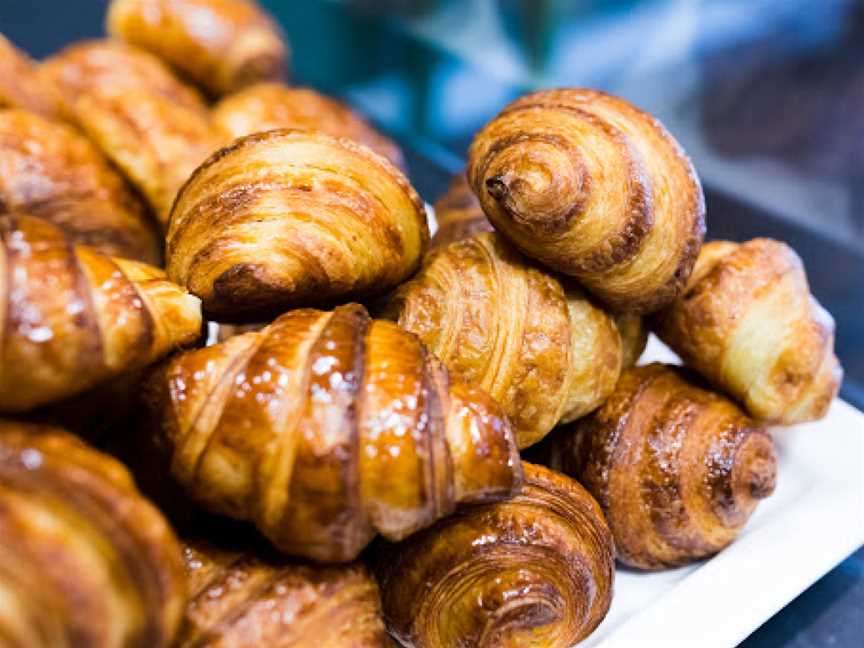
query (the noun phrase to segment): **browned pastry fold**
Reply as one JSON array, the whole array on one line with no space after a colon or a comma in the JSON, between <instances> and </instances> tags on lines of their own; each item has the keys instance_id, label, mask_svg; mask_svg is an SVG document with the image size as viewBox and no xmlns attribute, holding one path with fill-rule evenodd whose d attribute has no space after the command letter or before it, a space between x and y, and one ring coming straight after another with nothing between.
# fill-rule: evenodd
<instances>
[{"instance_id":1,"label":"browned pastry fold","mask_svg":"<svg viewBox=\"0 0 864 648\"><path fill-rule=\"evenodd\" d=\"M577 277L587 289L616 310L649 313L672 301L681 292L698 254L704 233L704 201L701 187L691 163L672 136L654 118L621 99L597 91L582 89L543 90L512 102L477 134L469 152L468 179L492 224L525 253L558 271Z\"/></svg>"},{"instance_id":2,"label":"browned pastry fold","mask_svg":"<svg viewBox=\"0 0 864 648\"><path fill-rule=\"evenodd\" d=\"M795 251L782 242L758 238L742 244L722 241L706 243L683 295L653 319L652 326L659 336L690 365L716 386L738 399L753 416L766 421L790 424L819 419L825 415L840 386L843 372L834 351L834 321L810 293L803 265Z\"/></svg>"},{"instance_id":3,"label":"browned pastry fold","mask_svg":"<svg viewBox=\"0 0 864 648\"><path fill-rule=\"evenodd\" d=\"M278 26L263 10L255 0L112 0L108 10L107 29L114 36L151 51L215 96L226 94L258 81L279 80L287 74L289 49Z\"/></svg>"},{"instance_id":4,"label":"browned pastry fold","mask_svg":"<svg viewBox=\"0 0 864 648\"><path fill-rule=\"evenodd\" d=\"M520 449L528 446L543 438L558 422L574 420L599 406L613 389L622 366L622 342L613 318L589 301L579 288L535 267L501 237L487 231L437 249L428 256L416 278L400 287L389 307L389 313L404 328L418 335L423 343L459 378L483 388L498 401L513 423Z\"/></svg>"},{"instance_id":5,"label":"browned pastry fold","mask_svg":"<svg viewBox=\"0 0 864 648\"><path fill-rule=\"evenodd\" d=\"M115 460L92 449L61 429L0 420L0 601L0 642L3 646L27 648L163 648L171 645L182 616L186 588L180 546L163 517L138 493L127 470Z\"/></svg>"},{"instance_id":6,"label":"browned pastry fold","mask_svg":"<svg viewBox=\"0 0 864 648\"><path fill-rule=\"evenodd\" d=\"M429 236L423 203L402 173L380 156L359 144L319 133L279 130L244 137L212 157L196 171L177 197L167 237L168 275L203 300L205 311L223 320L273 316L292 306L314 305L382 293L400 283L417 269Z\"/></svg>"},{"instance_id":7,"label":"browned pastry fold","mask_svg":"<svg viewBox=\"0 0 864 648\"><path fill-rule=\"evenodd\" d=\"M35 63L0 33L0 108L9 107L25 110L50 118L60 117L62 113L60 98L56 89Z\"/></svg>"},{"instance_id":8,"label":"browned pastry fold","mask_svg":"<svg viewBox=\"0 0 864 648\"><path fill-rule=\"evenodd\" d=\"M552 465L577 479L598 499L614 536L619 561L643 569L654 570L686 564L720 552L738 535L759 502L774 491L777 467L771 435L760 425L743 414L729 399L687 383L677 368L656 364L625 370L611 398L594 414L558 431L551 444Z\"/></svg>"},{"instance_id":9,"label":"browned pastry fold","mask_svg":"<svg viewBox=\"0 0 864 648\"><path fill-rule=\"evenodd\" d=\"M480 648L568 648L588 636L606 615L611 601L614 572L613 540L596 501L575 481L540 466L523 463L526 482L520 495L506 502L470 507L397 545L385 548L378 572L386 621L390 632L406 647L429 648L475 647Z\"/></svg>"},{"instance_id":10,"label":"browned pastry fold","mask_svg":"<svg viewBox=\"0 0 864 648\"><path fill-rule=\"evenodd\" d=\"M422 347L417 338L388 322L370 320L362 306L351 304L329 312L305 309L288 312L265 329L233 337L223 343L176 356L151 378L148 400L162 425L161 445L167 448L173 475L192 497L210 510L251 522L284 553L325 562L353 560L376 533L398 540L452 512L457 504L503 498L517 490L522 479L519 460L509 425L494 402L480 389L449 380L445 369Z\"/></svg>"},{"instance_id":11,"label":"browned pastry fold","mask_svg":"<svg viewBox=\"0 0 864 648\"><path fill-rule=\"evenodd\" d=\"M195 341L201 332L200 301L168 281L160 269L135 261L108 257L87 246L75 246L54 226L40 218L20 214L0 215L0 269L0 282L0 412L21 412L79 393L99 383L148 364L172 350Z\"/></svg>"},{"instance_id":12,"label":"browned pastry fold","mask_svg":"<svg viewBox=\"0 0 864 648\"><path fill-rule=\"evenodd\" d=\"M0 210L21 211L47 219L65 231L72 242L92 246L106 254L157 264L161 257L161 246L142 204L117 173L90 142L68 126L24 111L0 109Z\"/></svg>"},{"instance_id":13,"label":"browned pastry fold","mask_svg":"<svg viewBox=\"0 0 864 648\"><path fill-rule=\"evenodd\" d=\"M647 344L648 336L648 329L643 318L631 313L621 313L612 315L621 337L623 354L622 367L627 368L634 366L641 356Z\"/></svg>"},{"instance_id":14,"label":"browned pastry fold","mask_svg":"<svg viewBox=\"0 0 864 648\"><path fill-rule=\"evenodd\" d=\"M220 548L204 541L191 541L183 548L190 584L190 596L178 648L385 648L392 645L381 618L380 597L376 582L361 564L329 567L312 567L295 563L270 562L251 554Z\"/></svg>"},{"instance_id":15,"label":"browned pastry fold","mask_svg":"<svg viewBox=\"0 0 864 648\"><path fill-rule=\"evenodd\" d=\"M434 208L437 225L437 230L433 237L431 247L435 248L443 246L449 243L469 237L477 233L495 231L486 217L478 200L471 189L464 174L459 174L453 178L447 192L435 203Z\"/></svg>"},{"instance_id":16,"label":"browned pastry fold","mask_svg":"<svg viewBox=\"0 0 864 648\"><path fill-rule=\"evenodd\" d=\"M364 145L388 159L397 167L404 167L404 161L400 150L393 141L378 132L364 119L348 106L334 99L308 88L290 87L280 83L269 82L254 85L226 97L214 107L213 118L215 124L230 141L254 133L277 129L315 130L335 137L345 137Z\"/></svg>"}]
</instances>

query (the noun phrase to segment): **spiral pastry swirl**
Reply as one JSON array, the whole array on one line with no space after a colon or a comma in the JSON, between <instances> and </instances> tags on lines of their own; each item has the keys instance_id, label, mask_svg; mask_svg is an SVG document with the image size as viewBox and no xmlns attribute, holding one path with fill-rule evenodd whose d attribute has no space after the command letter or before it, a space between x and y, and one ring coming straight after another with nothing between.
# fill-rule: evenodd
<instances>
[{"instance_id":1,"label":"spiral pastry swirl","mask_svg":"<svg viewBox=\"0 0 864 648\"><path fill-rule=\"evenodd\" d=\"M482 648L568 648L589 635L599 624L610 607L614 574L613 540L596 502L577 482L538 465L523 463L526 481L521 493L510 501L467 508L384 552L378 568L385 619L391 633L405 647L440 648L467 646Z\"/></svg>"},{"instance_id":2,"label":"spiral pastry swirl","mask_svg":"<svg viewBox=\"0 0 864 648\"><path fill-rule=\"evenodd\" d=\"M650 312L672 301L681 292L698 254L704 234L704 201L700 184L690 162L677 143L658 121L621 99L590 89L543 90L512 102L476 135L469 152L468 179L491 223L527 255L537 259L554 270L577 277L588 290L617 311Z\"/></svg>"},{"instance_id":3,"label":"spiral pastry swirl","mask_svg":"<svg viewBox=\"0 0 864 648\"><path fill-rule=\"evenodd\" d=\"M579 480L598 499L614 536L618 560L630 566L653 571L686 564L719 552L736 538L759 502L774 491L777 467L771 435L726 398L687 383L678 369L657 363L624 371L613 395L597 412L558 432L552 443L552 465Z\"/></svg>"}]
</instances>

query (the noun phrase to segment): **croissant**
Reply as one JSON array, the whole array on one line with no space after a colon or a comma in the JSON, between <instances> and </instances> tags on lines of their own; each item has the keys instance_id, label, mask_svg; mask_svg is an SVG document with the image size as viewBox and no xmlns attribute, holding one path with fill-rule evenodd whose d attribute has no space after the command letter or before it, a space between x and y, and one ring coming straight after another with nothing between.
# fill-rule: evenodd
<instances>
[{"instance_id":1,"label":"croissant","mask_svg":"<svg viewBox=\"0 0 864 648\"><path fill-rule=\"evenodd\" d=\"M112 0L108 10L107 27L110 34L154 53L214 95L227 94L254 82L281 79L286 75L289 50L280 30L255 0Z\"/></svg>"},{"instance_id":2,"label":"croissant","mask_svg":"<svg viewBox=\"0 0 864 648\"><path fill-rule=\"evenodd\" d=\"M56 89L42 73L37 65L23 52L18 49L0 33L0 108L6 107L19 108L50 118L61 117L60 99Z\"/></svg>"},{"instance_id":3,"label":"croissant","mask_svg":"<svg viewBox=\"0 0 864 648\"><path fill-rule=\"evenodd\" d=\"M234 648L385 648L392 645L381 618L378 585L361 564L313 568L305 565L272 563L244 553L223 549L201 541L192 541L183 548L191 592L182 633L177 645L181 648L199 648L220 646Z\"/></svg>"},{"instance_id":4,"label":"croissant","mask_svg":"<svg viewBox=\"0 0 864 648\"><path fill-rule=\"evenodd\" d=\"M520 449L539 441L560 421L569 421L584 415L601 404L614 388L622 365L622 342L613 318L590 302L578 288L535 267L504 240L492 233L481 233L433 251L416 277L398 290L387 312L405 329L418 335L423 343L459 378L483 388L499 402L513 424Z\"/></svg>"},{"instance_id":5,"label":"croissant","mask_svg":"<svg viewBox=\"0 0 864 648\"><path fill-rule=\"evenodd\" d=\"M614 574L613 539L596 502L576 481L526 461L523 465L526 483L521 494L509 501L467 508L384 552L378 570L385 620L392 635L405 647L448 648L459 646L486 648L524 647L568 648L589 635L599 624L610 607Z\"/></svg>"},{"instance_id":6,"label":"croissant","mask_svg":"<svg viewBox=\"0 0 864 648\"><path fill-rule=\"evenodd\" d=\"M621 99L589 89L545 90L522 97L509 105L477 134L469 151L468 179L493 225L529 256L536 258L554 270L576 277L592 293L616 310L644 313L659 309L680 294L700 249L705 230L703 193L694 169L679 145L657 120Z\"/></svg>"},{"instance_id":7,"label":"croissant","mask_svg":"<svg viewBox=\"0 0 864 648\"><path fill-rule=\"evenodd\" d=\"M429 236L423 203L406 178L382 157L353 142L316 133L281 130L247 136L214 155L198 169L177 197L167 236L168 276L202 298L207 313L222 318L265 318L292 306L316 304L381 293L399 284L417 269Z\"/></svg>"},{"instance_id":8,"label":"croissant","mask_svg":"<svg viewBox=\"0 0 864 648\"><path fill-rule=\"evenodd\" d=\"M438 228L432 240L431 248L441 247L449 243L469 237L477 233L495 231L486 217L479 202L468 184L464 174L459 174L453 178L447 192L435 203L434 208Z\"/></svg>"},{"instance_id":9,"label":"croissant","mask_svg":"<svg viewBox=\"0 0 864 648\"><path fill-rule=\"evenodd\" d=\"M366 146L388 159L397 167L404 167L404 161L400 150L393 141L379 133L364 119L345 104L308 88L289 87L279 83L269 82L256 84L224 98L214 107L213 118L215 124L230 141L257 132L285 128L301 130L315 130L336 137L346 137Z\"/></svg>"},{"instance_id":10,"label":"croissant","mask_svg":"<svg viewBox=\"0 0 864 648\"><path fill-rule=\"evenodd\" d=\"M759 502L774 491L777 467L772 438L761 425L744 415L729 399L687 383L676 368L655 363L625 371L610 399L594 414L558 431L551 444L551 464L579 480L599 501L614 536L618 560L631 567L654 570L686 564L720 552L738 535Z\"/></svg>"},{"instance_id":11,"label":"croissant","mask_svg":"<svg viewBox=\"0 0 864 648\"><path fill-rule=\"evenodd\" d=\"M652 326L662 340L675 350L686 362L716 386L736 398L754 417L771 422L790 424L822 418L839 389L843 372L834 351L834 323L832 318L811 295L801 259L786 243L760 238L742 244L720 241L711 242L705 246L683 295L653 319Z\"/></svg>"},{"instance_id":12,"label":"croissant","mask_svg":"<svg viewBox=\"0 0 864 648\"><path fill-rule=\"evenodd\" d=\"M86 246L73 246L60 230L41 218L20 214L0 215L0 266L7 270L0 274L0 366L0 412L22 412L75 394L106 380L148 364L177 347L194 342L200 334L201 320L199 301L165 279L163 271L143 263L105 256Z\"/></svg>"},{"instance_id":13,"label":"croissant","mask_svg":"<svg viewBox=\"0 0 864 648\"><path fill-rule=\"evenodd\" d=\"M509 425L494 402L477 388L448 380L447 373L414 337L388 322L370 320L363 306L351 304L329 312L304 309L287 312L263 330L233 337L222 343L176 356L152 377L146 399L163 428L159 444L169 453L172 474L187 491L209 510L252 522L282 552L323 562L352 561L376 533L397 540L453 511L456 504L507 497L519 488L522 473Z\"/></svg>"},{"instance_id":14,"label":"croissant","mask_svg":"<svg viewBox=\"0 0 864 648\"><path fill-rule=\"evenodd\" d=\"M96 648L169 647L180 623L185 596L185 583L180 546L162 516L138 493L127 470L113 458L93 450L61 429L0 420L0 536L3 540L0 555L0 635L3 645L33 648Z\"/></svg>"},{"instance_id":15,"label":"croissant","mask_svg":"<svg viewBox=\"0 0 864 648\"><path fill-rule=\"evenodd\" d=\"M141 204L122 179L88 140L66 125L24 111L0 109L0 210L21 211L47 219L64 230L72 242L93 246L107 255L124 257L157 264L161 256L161 246Z\"/></svg>"}]
</instances>

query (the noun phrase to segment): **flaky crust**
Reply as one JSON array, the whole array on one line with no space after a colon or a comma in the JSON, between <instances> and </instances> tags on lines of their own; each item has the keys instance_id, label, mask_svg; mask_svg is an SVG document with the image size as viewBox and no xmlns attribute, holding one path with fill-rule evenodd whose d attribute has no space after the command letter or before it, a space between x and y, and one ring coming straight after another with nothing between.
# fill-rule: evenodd
<instances>
[{"instance_id":1,"label":"flaky crust","mask_svg":"<svg viewBox=\"0 0 864 648\"><path fill-rule=\"evenodd\" d=\"M251 554L218 548L207 542L191 541L183 549L190 585L190 598L186 609L185 624L177 645L182 648L385 648L392 645L381 618L380 597L376 582L361 564L333 567L312 567L296 563L270 562Z\"/></svg>"},{"instance_id":2,"label":"flaky crust","mask_svg":"<svg viewBox=\"0 0 864 648\"><path fill-rule=\"evenodd\" d=\"M459 174L453 178L446 193L436 201L434 208L437 225L437 230L432 240L431 248L443 247L449 243L469 237L477 233L495 231L486 217L478 200L471 189L464 174Z\"/></svg>"},{"instance_id":3,"label":"flaky crust","mask_svg":"<svg viewBox=\"0 0 864 648\"><path fill-rule=\"evenodd\" d=\"M721 551L738 535L759 501L774 492L777 467L772 438L763 427L744 415L729 399L687 383L677 368L656 364L625 370L611 398L595 413L557 432L552 444L552 465L579 480L596 497L601 506L615 538L617 558L625 564L642 569L655 570L687 564Z\"/></svg>"},{"instance_id":4,"label":"flaky crust","mask_svg":"<svg viewBox=\"0 0 864 648\"><path fill-rule=\"evenodd\" d=\"M0 109L0 210L19 211L45 218L64 230L72 242L91 246L108 255L124 257L158 265L161 258L161 247L143 205L127 186L123 179L108 163L93 145L70 127L25 111Z\"/></svg>"},{"instance_id":5,"label":"flaky crust","mask_svg":"<svg viewBox=\"0 0 864 648\"><path fill-rule=\"evenodd\" d=\"M378 570L386 622L392 634L406 647L445 648L468 646L480 648L568 648L589 635L605 616L611 601L614 572L613 540L596 502L577 482L540 466L524 463L526 483L520 495L510 501L462 509L455 515L393 547L384 547Z\"/></svg>"},{"instance_id":6,"label":"flaky crust","mask_svg":"<svg viewBox=\"0 0 864 648\"><path fill-rule=\"evenodd\" d=\"M706 244L683 296L653 318L652 325L659 336L691 366L714 384L739 400L753 416L771 422L790 424L819 419L825 415L840 386L843 372L834 351L834 321L810 293L803 265L797 254L785 243L758 237L743 244L719 241Z\"/></svg>"},{"instance_id":7,"label":"flaky crust","mask_svg":"<svg viewBox=\"0 0 864 648\"><path fill-rule=\"evenodd\" d=\"M256 82L282 79L287 73L289 49L278 27L255 0L112 0L107 14L107 30L114 36L153 52L215 96L226 94Z\"/></svg>"},{"instance_id":8,"label":"flaky crust","mask_svg":"<svg viewBox=\"0 0 864 648\"><path fill-rule=\"evenodd\" d=\"M61 101L56 89L33 61L0 33L0 108L8 107L22 109L49 118L60 118L62 114Z\"/></svg>"},{"instance_id":9,"label":"flaky crust","mask_svg":"<svg viewBox=\"0 0 864 648\"><path fill-rule=\"evenodd\" d=\"M148 399L162 426L162 445L170 450L172 473L191 495L210 510L253 522L283 553L328 562L353 560L376 532L397 540L453 511L458 503L496 499L511 495L521 484L521 471L511 429L495 403L482 391L458 382L450 383L445 369L423 349L417 338L388 322L370 320L362 306L353 304L328 312L305 309L288 312L262 331L243 334L216 345L176 356L152 377Z\"/></svg>"},{"instance_id":10,"label":"flaky crust","mask_svg":"<svg viewBox=\"0 0 864 648\"><path fill-rule=\"evenodd\" d=\"M41 218L18 214L0 216L0 303L0 412L21 412L74 395L105 380L152 363L170 351L195 341L201 332L200 301L169 281L158 268L134 261L108 257L87 246L74 246L60 230Z\"/></svg>"},{"instance_id":11,"label":"flaky crust","mask_svg":"<svg viewBox=\"0 0 864 648\"><path fill-rule=\"evenodd\" d=\"M281 83L269 82L256 84L226 97L213 108L213 122L230 141L254 133L277 129L312 130L336 137L345 137L364 145L388 159L396 166L401 168L405 165L401 152L394 142L377 131L361 116L345 104L309 88L289 87Z\"/></svg>"},{"instance_id":12,"label":"flaky crust","mask_svg":"<svg viewBox=\"0 0 864 648\"><path fill-rule=\"evenodd\" d=\"M400 283L416 270L429 239L423 203L403 174L381 157L359 144L319 133L279 130L247 136L212 156L184 186L173 209L167 240L168 275L202 298L206 312L222 319L263 318L283 312L287 307L333 303L348 298L382 293Z\"/></svg>"},{"instance_id":13,"label":"flaky crust","mask_svg":"<svg viewBox=\"0 0 864 648\"><path fill-rule=\"evenodd\" d=\"M487 231L439 248L429 255L417 276L398 290L388 312L404 328L414 333L455 375L484 389L499 402L513 423L520 449L539 441L561 420L569 421L584 415L600 405L613 389L622 365L622 342L613 318L592 303L578 287L535 267L501 237Z\"/></svg>"},{"instance_id":14,"label":"flaky crust","mask_svg":"<svg viewBox=\"0 0 864 648\"><path fill-rule=\"evenodd\" d=\"M539 91L514 101L476 135L469 153L468 180L493 225L528 255L558 271L577 277L586 288L616 310L641 313L653 311L672 301L681 292L698 254L704 234L704 201L701 187L691 163L672 136L654 118L621 99L597 91L581 89Z\"/></svg>"},{"instance_id":15,"label":"flaky crust","mask_svg":"<svg viewBox=\"0 0 864 648\"><path fill-rule=\"evenodd\" d=\"M127 470L115 460L86 446L60 429L0 420L0 536L3 540L0 555L0 632L4 645L32 648L165 648L171 644L180 621L185 600L185 581L179 544L162 516L138 493Z\"/></svg>"}]
</instances>

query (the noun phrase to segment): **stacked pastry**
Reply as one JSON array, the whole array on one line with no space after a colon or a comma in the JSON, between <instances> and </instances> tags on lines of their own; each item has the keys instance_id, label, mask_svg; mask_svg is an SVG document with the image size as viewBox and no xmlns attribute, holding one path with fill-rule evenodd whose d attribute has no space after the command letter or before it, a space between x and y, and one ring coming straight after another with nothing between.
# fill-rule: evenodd
<instances>
[{"instance_id":1,"label":"stacked pastry","mask_svg":"<svg viewBox=\"0 0 864 648\"><path fill-rule=\"evenodd\" d=\"M0 421L0 637L21 646L388 646L570 646L592 633L610 608L615 560L649 571L707 558L732 542L756 507L774 488L777 464L767 423L793 423L822 417L840 385L831 318L811 296L800 259L780 241L703 244L705 207L698 178L680 146L658 121L621 99L581 89L537 92L511 103L476 135L466 169L436 206L438 230L432 241L423 202L407 178L400 149L347 106L311 90L285 84L288 46L272 19L252 0L113 0L107 18L110 39L75 44L38 64L0 38L0 266L0 413L18 418ZM132 421L112 426L107 440L182 532L182 544L120 463L58 428L33 422L48 417L90 438L95 410L119 410L119 392L135 402ZM650 327L680 355L688 368L654 365L636 367ZM531 449L549 468L521 461L519 450ZM220 325L219 335L205 343L202 320Z\"/></svg>"}]
</instances>

